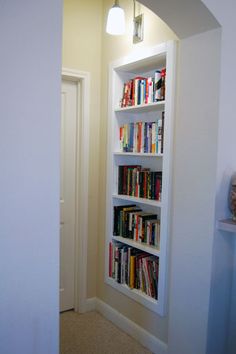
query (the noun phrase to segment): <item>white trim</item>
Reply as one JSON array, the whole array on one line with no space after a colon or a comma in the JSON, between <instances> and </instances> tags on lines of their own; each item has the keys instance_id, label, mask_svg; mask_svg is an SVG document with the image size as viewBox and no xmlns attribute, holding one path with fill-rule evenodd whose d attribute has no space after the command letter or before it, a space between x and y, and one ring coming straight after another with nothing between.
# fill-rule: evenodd
<instances>
[{"instance_id":1,"label":"white trim","mask_svg":"<svg viewBox=\"0 0 236 354\"><path fill-rule=\"evenodd\" d=\"M94 298L90 298L86 299L86 312L88 312L96 310L96 301L97 301L96 297L92 297Z\"/></svg>"},{"instance_id":2,"label":"white trim","mask_svg":"<svg viewBox=\"0 0 236 354\"><path fill-rule=\"evenodd\" d=\"M95 309L102 315L107 319L113 323L123 331L139 342L142 345L148 349L155 354L167 354L167 344L157 338L120 313L104 302L97 298L93 298L89 300L95 301Z\"/></svg>"},{"instance_id":3,"label":"white trim","mask_svg":"<svg viewBox=\"0 0 236 354\"><path fill-rule=\"evenodd\" d=\"M77 144L76 171L76 208L75 237L75 298L75 311L82 313L86 311L87 275L87 245L88 223L88 183L89 161L89 108L90 86L90 73L79 71L66 68L62 68L62 79L76 82L82 88L78 91L81 108L78 113L77 138L78 146Z\"/></svg>"}]
</instances>

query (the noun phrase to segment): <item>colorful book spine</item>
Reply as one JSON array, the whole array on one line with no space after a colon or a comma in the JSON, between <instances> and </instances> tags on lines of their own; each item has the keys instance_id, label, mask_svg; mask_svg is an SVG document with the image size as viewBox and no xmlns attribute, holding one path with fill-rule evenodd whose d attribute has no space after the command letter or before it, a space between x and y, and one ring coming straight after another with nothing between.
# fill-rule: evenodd
<instances>
[{"instance_id":1,"label":"colorful book spine","mask_svg":"<svg viewBox=\"0 0 236 354\"><path fill-rule=\"evenodd\" d=\"M124 83L123 89L123 93L122 98L120 102L121 107L133 106L152 103L158 101L165 99L166 69L162 68L161 70L158 70L153 73L153 76L146 77L138 76Z\"/></svg>"},{"instance_id":2,"label":"colorful book spine","mask_svg":"<svg viewBox=\"0 0 236 354\"><path fill-rule=\"evenodd\" d=\"M162 81L161 76L161 71L157 70L155 73L154 80L154 101L160 101L161 99L161 85Z\"/></svg>"},{"instance_id":3,"label":"colorful book spine","mask_svg":"<svg viewBox=\"0 0 236 354\"><path fill-rule=\"evenodd\" d=\"M143 212L140 208L135 205L126 205L124 206L114 206L113 211L113 236L118 236L131 239L135 241L145 243L145 244L154 246L158 248L160 244L160 220L158 214Z\"/></svg>"},{"instance_id":4,"label":"colorful book spine","mask_svg":"<svg viewBox=\"0 0 236 354\"><path fill-rule=\"evenodd\" d=\"M151 171L148 169L142 169L140 165L119 165L118 168L118 194L150 199L155 200L161 200L162 178L162 171Z\"/></svg>"},{"instance_id":5,"label":"colorful book spine","mask_svg":"<svg viewBox=\"0 0 236 354\"><path fill-rule=\"evenodd\" d=\"M138 250L132 247L129 247L121 243L117 242L110 242L109 259L109 265L114 263L114 271L109 272L109 277L114 279L117 283L124 284L128 286L132 289L136 289L142 291L147 295L154 299L158 299L158 288L159 266L159 258L155 256L150 255L143 251Z\"/></svg>"},{"instance_id":6,"label":"colorful book spine","mask_svg":"<svg viewBox=\"0 0 236 354\"><path fill-rule=\"evenodd\" d=\"M134 122L125 124L119 128L119 134L120 148L121 152L144 153L163 154L164 138L164 112L162 112L162 117L156 121L152 122Z\"/></svg>"}]
</instances>

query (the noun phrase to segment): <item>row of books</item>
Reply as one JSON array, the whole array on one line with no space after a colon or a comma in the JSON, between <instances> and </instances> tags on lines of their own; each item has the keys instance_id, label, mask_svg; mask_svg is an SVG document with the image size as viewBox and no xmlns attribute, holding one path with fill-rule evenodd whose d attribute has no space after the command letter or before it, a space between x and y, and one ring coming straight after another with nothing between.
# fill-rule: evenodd
<instances>
[{"instance_id":1,"label":"row of books","mask_svg":"<svg viewBox=\"0 0 236 354\"><path fill-rule=\"evenodd\" d=\"M165 100L165 90L166 72L166 68L162 68L164 69L155 71L153 77L146 77L138 76L124 83L123 95L121 101L121 107L134 106L142 104L146 104L155 102Z\"/></svg>"},{"instance_id":2,"label":"row of books","mask_svg":"<svg viewBox=\"0 0 236 354\"><path fill-rule=\"evenodd\" d=\"M120 142L120 149L122 152L143 153L152 153L163 154L163 145L164 141L163 137L164 129L164 112L162 112L162 118L154 122L133 122L120 126L120 132L119 136Z\"/></svg>"},{"instance_id":3,"label":"row of books","mask_svg":"<svg viewBox=\"0 0 236 354\"><path fill-rule=\"evenodd\" d=\"M161 201L162 179L162 171L152 171L148 168L143 168L139 165L119 165L118 168L118 194L131 196L136 197L143 198Z\"/></svg>"},{"instance_id":4,"label":"row of books","mask_svg":"<svg viewBox=\"0 0 236 354\"><path fill-rule=\"evenodd\" d=\"M113 235L131 239L137 242L141 242L150 245L154 246L159 249L160 247L160 220L157 214L143 212L141 208L134 204L132 205L124 205L114 206L113 211Z\"/></svg>"},{"instance_id":5,"label":"row of books","mask_svg":"<svg viewBox=\"0 0 236 354\"><path fill-rule=\"evenodd\" d=\"M109 277L113 278L117 282L121 284L125 284L132 289L136 289L140 290L149 296L155 299L158 299L158 280L159 258L151 255L144 252L117 242L109 242Z\"/></svg>"}]
</instances>

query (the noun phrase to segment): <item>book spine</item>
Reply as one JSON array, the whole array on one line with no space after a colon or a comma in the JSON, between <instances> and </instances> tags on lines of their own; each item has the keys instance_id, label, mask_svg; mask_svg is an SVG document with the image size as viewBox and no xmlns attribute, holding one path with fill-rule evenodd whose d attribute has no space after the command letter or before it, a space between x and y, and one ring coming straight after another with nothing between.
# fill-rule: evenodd
<instances>
[{"instance_id":1,"label":"book spine","mask_svg":"<svg viewBox=\"0 0 236 354\"><path fill-rule=\"evenodd\" d=\"M163 136L162 129L162 119L159 119L158 122L158 154L161 154L162 153L161 149L162 143L162 134Z\"/></svg>"},{"instance_id":2,"label":"book spine","mask_svg":"<svg viewBox=\"0 0 236 354\"><path fill-rule=\"evenodd\" d=\"M120 106L124 108L124 107L150 103L165 99L165 92L166 72L166 68L164 68L154 72L153 77L135 77L127 82L123 86L123 95L120 101Z\"/></svg>"},{"instance_id":3,"label":"book spine","mask_svg":"<svg viewBox=\"0 0 236 354\"><path fill-rule=\"evenodd\" d=\"M135 286L135 257L136 256L132 255L130 257L130 287L132 290Z\"/></svg>"},{"instance_id":4,"label":"book spine","mask_svg":"<svg viewBox=\"0 0 236 354\"><path fill-rule=\"evenodd\" d=\"M159 70L155 72L154 81L154 100L157 101L161 100L161 85L162 81L161 77L161 73Z\"/></svg>"},{"instance_id":5,"label":"book spine","mask_svg":"<svg viewBox=\"0 0 236 354\"><path fill-rule=\"evenodd\" d=\"M155 153L156 153L156 126L155 122L153 123L152 124L152 151L150 152Z\"/></svg>"},{"instance_id":6,"label":"book spine","mask_svg":"<svg viewBox=\"0 0 236 354\"><path fill-rule=\"evenodd\" d=\"M109 277L112 277L112 242L110 242L109 245Z\"/></svg>"},{"instance_id":7,"label":"book spine","mask_svg":"<svg viewBox=\"0 0 236 354\"><path fill-rule=\"evenodd\" d=\"M124 170L123 166L118 166L118 194L123 194L123 190L124 174Z\"/></svg>"},{"instance_id":8,"label":"book spine","mask_svg":"<svg viewBox=\"0 0 236 354\"><path fill-rule=\"evenodd\" d=\"M161 153L163 153L164 147L164 123L165 113L163 110L162 115L162 123L161 138Z\"/></svg>"},{"instance_id":9,"label":"book spine","mask_svg":"<svg viewBox=\"0 0 236 354\"><path fill-rule=\"evenodd\" d=\"M113 242L109 242L109 277L112 277L116 282L121 284L125 284L131 288L131 289L135 288L145 293L149 296L156 299L158 298L158 282L159 262L159 258L155 256L152 256L143 251L140 251L132 247L128 247L119 243Z\"/></svg>"}]
</instances>

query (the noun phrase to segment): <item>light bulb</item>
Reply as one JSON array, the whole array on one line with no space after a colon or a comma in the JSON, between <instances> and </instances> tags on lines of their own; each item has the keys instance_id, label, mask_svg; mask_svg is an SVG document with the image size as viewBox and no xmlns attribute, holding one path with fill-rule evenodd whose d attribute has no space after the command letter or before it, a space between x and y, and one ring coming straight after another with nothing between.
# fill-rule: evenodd
<instances>
[{"instance_id":1,"label":"light bulb","mask_svg":"<svg viewBox=\"0 0 236 354\"><path fill-rule=\"evenodd\" d=\"M116 2L113 6L109 11L108 15L106 28L106 32L112 35L121 35L125 33L125 18L124 11Z\"/></svg>"}]
</instances>

